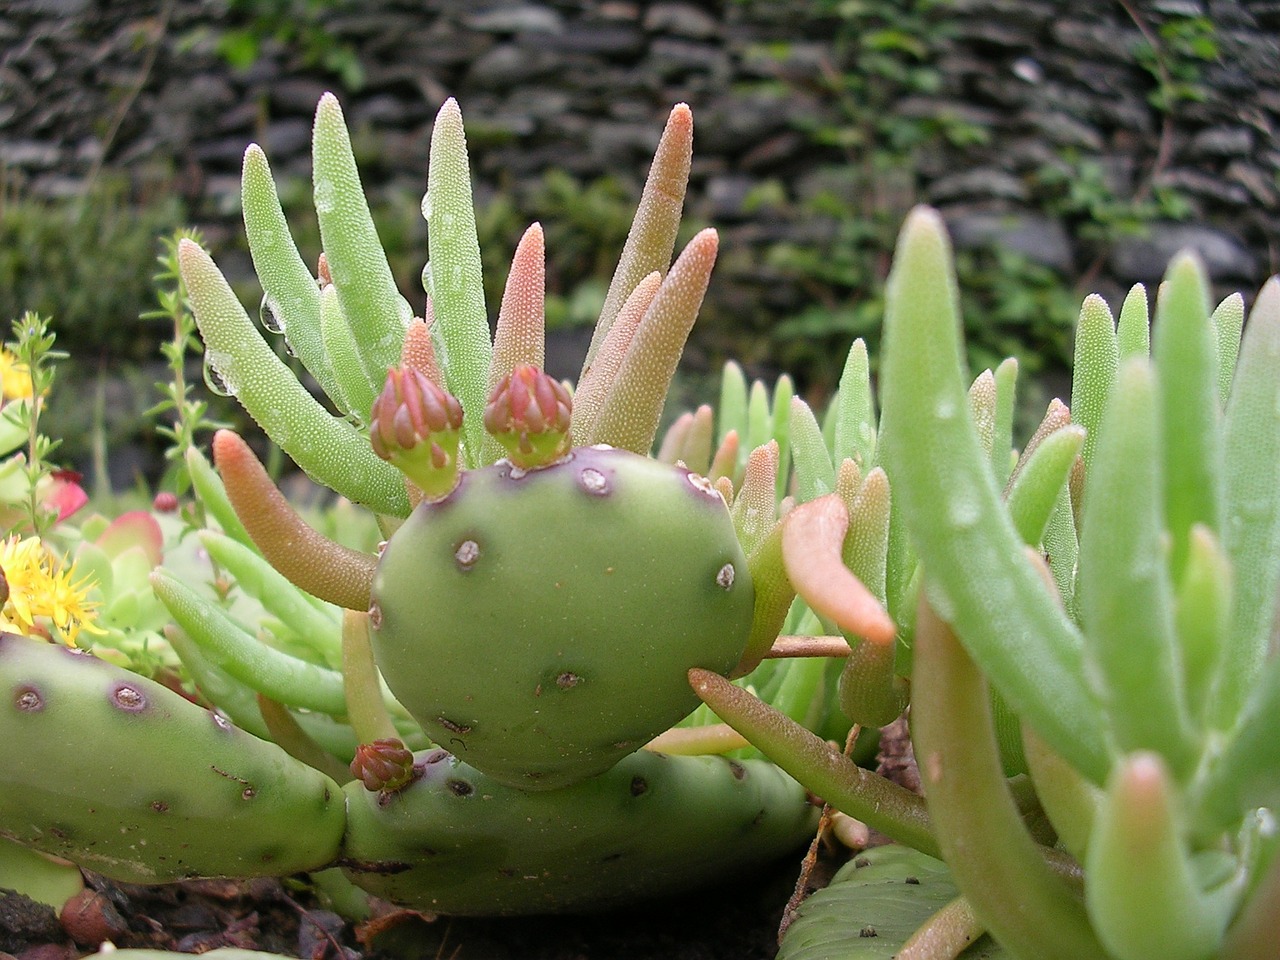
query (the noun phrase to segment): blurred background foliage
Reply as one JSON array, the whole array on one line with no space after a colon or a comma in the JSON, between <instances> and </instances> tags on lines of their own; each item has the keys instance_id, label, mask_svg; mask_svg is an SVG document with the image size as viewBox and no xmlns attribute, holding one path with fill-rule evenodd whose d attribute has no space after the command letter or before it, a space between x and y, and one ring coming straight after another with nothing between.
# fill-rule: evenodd
<instances>
[{"instance_id":1,"label":"blurred background foliage","mask_svg":"<svg viewBox=\"0 0 1280 960\"><path fill-rule=\"evenodd\" d=\"M820 123L801 113L794 124L814 155L814 187L800 195L791 184L765 178L742 203L747 215L829 225L798 240L779 239L763 249L722 251L722 270L758 271L765 284L785 284L798 291L805 306L779 314L717 302L714 281L690 369L710 381L725 357L742 358L749 368L791 371L805 394L819 403L833 388L850 339L866 337L876 357L886 268L905 211L922 199L922 168L944 152L989 146L992 131L971 115L898 111L897 104L939 92L938 54L954 27L956 14L947 0L795 0L787 5L797 16L829 25L829 57L804 92L832 107ZM105 168L83 195L60 200L33 197L0 179L0 319L31 309L52 317L74 372L65 377L47 424L65 439L64 456L85 463L95 434L113 451L135 451L112 465L116 485L152 475L156 442L142 414L153 402L165 325L139 318L156 304L152 281L161 238L210 214L163 186L132 195L126 180ZM513 240L532 218L542 221L549 245L547 327L570 336L594 321L637 200L631 183L610 175L584 179L554 168L537 179L478 194L478 221L490 311L497 311ZM972 369L979 370L1014 354L1029 375L1060 376L1070 359L1070 333L1081 296L1073 278L997 245L961 251L958 259ZM250 70L269 45L288 48L298 62L354 92L366 81L357 50L324 30L325 15L356 9L349 0L226 0L226 18L199 28L231 69ZM1033 185L1040 207L1085 239L1100 258L1117 236L1186 215L1186 204L1173 188L1121 196L1091 158L1058 151ZM1217 56L1213 25L1203 17L1183 17L1166 24L1156 45L1134 55L1152 77L1151 105L1165 116L1202 93L1200 66ZM418 305L425 233L416 196L372 192L374 217L396 276L412 302ZM282 198L304 255L314 257L317 233L308 182L282 181ZM218 258L248 258L239 230L217 236ZM788 80L783 76L757 81L760 91L785 94ZM759 54L785 61L788 44L776 44ZM241 298L252 307L260 293L247 284ZM696 206L685 233L702 226ZM695 383L689 396L700 398L708 389ZM358 142L357 157L378 147ZM733 0L745 8L770 0ZM235 409L214 412L241 422Z\"/></svg>"}]
</instances>

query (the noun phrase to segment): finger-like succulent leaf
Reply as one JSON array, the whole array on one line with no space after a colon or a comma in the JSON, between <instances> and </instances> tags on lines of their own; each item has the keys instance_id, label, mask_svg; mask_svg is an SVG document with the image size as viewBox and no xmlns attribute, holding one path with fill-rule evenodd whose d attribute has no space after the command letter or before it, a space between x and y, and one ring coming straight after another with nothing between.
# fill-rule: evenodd
<instances>
[{"instance_id":1,"label":"finger-like succulent leaf","mask_svg":"<svg viewBox=\"0 0 1280 960\"><path fill-rule=\"evenodd\" d=\"M1164 755L1179 777L1187 775L1197 756L1183 694L1182 665L1175 631L1172 584L1164 559L1163 538L1161 435L1156 382L1151 362L1139 358L1127 361L1118 374L1104 418L1085 497L1080 537L1079 606L1091 660L1099 674L1102 700L1120 750L1154 750Z\"/></svg>"},{"instance_id":2,"label":"finger-like succulent leaf","mask_svg":"<svg viewBox=\"0 0 1280 960\"><path fill-rule=\"evenodd\" d=\"M398 361L405 329L412 317L412 310L396 286L362 188L342 110L335 96L326 92L316 108L313 136L313 184L315 208L328 268L357 347L366 380L372 385L380 385L387 369ZM344 392L351 392L352 386L343 384Z\"/></svg>"},{"instance_id":3,"label":"finger-like succulent leaf","mask_svg":"<svg viewBox=\"0 0 1280 960\"><path fill-rule=\"evenodd\" d=\"M1100 296L1091 295L1084 300L1077 322L1070 409L1073 422L1078 423L1086 430L1083 455L1086 467L1093 463L1096 435L1117 369L1119 352L1114 318L1105 301Z\"/></svg>"},{"instance_id":4,"label":"finger-like succulent leaf","mask_svg":"<svg viewBox=\"0 0 1280 960\"><path fill-rule=\"evenodd\" d=\"M467 149L460 108L452 97L443 104L433 126L428 169L428 187L423 211L427 214L430 267L430 297L438 322L443 354L441 358L449 392L459 399L465 413L463 428L464 463L469 466L481 465L484 436L482 417L487 395L492 349L484 297L480 254L475 222Z\"/></svg>"},{"instance_id":5,"label":"finger-like succulent leaf","mask_svg":"<svg viewBox=\"0 0 1280 960\"><path fill-rule=\"evenodd\" d=\"M1024 556L1022 543L1004 507L968 416L962 368L958 306L949 245L939 216L920 208L910 215L902 234L889 283L883 365L882 459L893 481L895 497L931 584L931 599L1014 710L1093 780L1104 780L1109 764L1098 707L1084 675L1081 636Z\"/></svg>"},{"instance_id":6,"label":"finger-like succulent leaf","mask_svg":"<svg viewBox=\"0 0 1280 960\"><path fill-rule=\"evenodd\" d=\"M307 474L354 502L366 505L381 514L406 515L408 502L399 473L373 455L366 438L350 424L329 414L308 392L260 336L225 279L207 253L189 239L179 243L179 259L194 314L205 343L206 355L228 388L269 435Z\"/></svg>"},{"instance_id":7,"label":"finger-like succulent leaf","mask_svg":"<svg viewBox=\"0 0 1280 960\"><path fill-rule=\"evenodd\" d=\"M298 252L278 197L266 156L258 145L251 144L244 155L241 192L244 224L255 271L264 290L264 309L270 310L284 327L283 333L290 348L327 394L337 402L341 399L336 378L321 340L319 294L316 280Z\"/></svg>"},{"instance_id":8,"label":"finger-like succulent leaf","mask_svg":"<svg viewBox=\"0 0 1280 960\"><path fill-rule=\"evenodd\" d=\"M1104 945L1119 960L1200 960L1213 955L1234 910L1240 890L1231 880L1206 891L1200 874L1183 842L1176 792L1170 773L1155 754L1137 752L1121 762L1111 777L1090 838L1086 867L1085 895L1090 916Z\"/></svg>"},{"instance_id":9,"label":"finger-like succulent leaf","mask_svg":"<svg viewBox=\"0 0 1280 960\"><path fill-rule=\"evenodd\" d=\"M1277 585L1280 581L1280 377L1275 373L1280 366L1280 278L1273 278L1263 287L1251 311L1223 424L1224 481L1226 489L1225 526L1221 537L1233 567L1236 587L1231 618L1231 639L1221 662L1214 714L1218 726L1229 727L1260 670L1272 635Z\"/></svg>"}]
</instances>

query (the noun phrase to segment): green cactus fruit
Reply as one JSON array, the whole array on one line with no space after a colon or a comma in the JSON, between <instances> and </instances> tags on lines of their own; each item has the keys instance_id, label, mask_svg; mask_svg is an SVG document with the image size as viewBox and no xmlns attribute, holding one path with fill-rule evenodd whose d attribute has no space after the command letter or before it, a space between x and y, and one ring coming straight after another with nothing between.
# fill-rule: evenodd
<instances>
[{"instance_id":1,"label":"green cactus fruit","mask_svg":"<svg viewBox=\"0 0 1280 960\"><path fill-rule=\"evenodd\" d=\"M356 884L381 898L420 909L452 915L532 914L633 904L637 898L674 893L786 855L812 835L817 816L802 787L774 765L758 760L733 761L719 756L672 756L641 750L601 776L555 792L528 792L501 785L440 749L416 754L418 778L395 794L375 793L354 782L346 786L349 822L342 858L343 869Z\"/></svg>"},{"instance_id":2,"label":"green cactus fruit","mask_svg":"<svg viewBox=\"0 0 1280 960\"><path fill-rule=\"evenodd\" d=\"M726 673L739 661L751 629L753 586L724 501L706 480L688 471L609 447L578 448L553 465L525 472L506 462L466 473L450 496L419 507L386 544L375 576L371 614L375 655L392 691L435 741L502 783L533 790L557 788L599 774L689 713L699 703L685 679L690 666Z\"/></svg>"},{"instance_id":3,"label":"green cactus fruit","mask_svg":"<svg viewBox=\"0 0 1280 960\"><path fill-rule=\"evenodd\" d=\"M275 744L259 740L165 687L87 654L13 634L0 634L0 742L7 744L0 780L13 786L0 792L0 835L77 863L120 882L153 883L198 876L282 875L328 865L337 855L345 818L341 789L332 779L293 760Z\"/></svg>"}]
</instances>

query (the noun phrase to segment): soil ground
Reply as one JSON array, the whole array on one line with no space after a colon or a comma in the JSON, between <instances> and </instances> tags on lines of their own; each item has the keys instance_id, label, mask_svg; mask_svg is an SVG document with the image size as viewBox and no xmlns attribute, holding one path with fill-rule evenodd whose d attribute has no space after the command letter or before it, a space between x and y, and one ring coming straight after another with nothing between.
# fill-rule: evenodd
<instances>
[{"instance_id":1,"label":"soil ground","mask_svg":"<svg viewBox=\"0 0 1280 960\"><path fill-rule=\"evenodd\" d=\"M194 881L155 887L126 886L90 876L90 888L100 894L88 909L88 925L105 924L116 946L155 948L197 953L224 946L264 950L317 960L651 960L771 960L777 951L776 934L782 911L792 891L803 850L755 875L696 894L638 905L625 911L588 915L505 919L451 918L428 919L408 912L391 912L375 925L351 924L319 906L306 889L288 881ZM74 960L92 951L92 932L77 945L53 911L12 893L0 893L0 960Z\"/></svg>"}]
</instances>

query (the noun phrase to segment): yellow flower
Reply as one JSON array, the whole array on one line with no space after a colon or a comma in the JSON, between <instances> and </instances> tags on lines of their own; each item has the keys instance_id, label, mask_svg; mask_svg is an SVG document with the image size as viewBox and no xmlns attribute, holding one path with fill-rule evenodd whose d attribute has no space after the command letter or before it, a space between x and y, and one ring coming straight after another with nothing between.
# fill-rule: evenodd
<instances>
[{"instance_id":1,"label":"yellow flower","mask_svg":"<svg viewBox=\"0 0 1280 960\"><path fill-rule=\"evenodd\" d=\"M74 565L66 565L36 537L21 538L12 535L0 542L0 572L3 576L5 594L0 610L0 628L28 635L48 635L45 620L54 627L65 643L73 646L81 629L100 635L103 631L92 622L98 604L86 597L92 584L85 579L75 582Z\"/></svg>"},{"instance_id":2,"label":"yellow flower","mask_svg":"<svg viewBox=\"0 0 1280 960\"><path fill-rule=\"evenodd\" d=\"M0 348L0 397L5 401L20 399L30 399L33 394L33 386L29 370L25 364L19 362L16 356L6 349Z\"/></svg>"}]
</instances>

